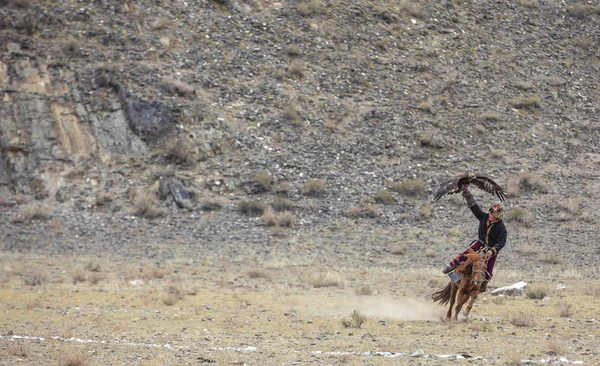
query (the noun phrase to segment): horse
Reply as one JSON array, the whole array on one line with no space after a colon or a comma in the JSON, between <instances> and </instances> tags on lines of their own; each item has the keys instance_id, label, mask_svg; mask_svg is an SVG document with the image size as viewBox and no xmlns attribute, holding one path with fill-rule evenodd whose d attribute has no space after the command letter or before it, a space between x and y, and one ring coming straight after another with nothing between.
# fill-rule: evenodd
<instances>
[{"instance_id":1,"label":"horse","mask_svg":"<svg viewBox=\"0 0 600 366\"><path fill-rule=\"evenodd\" d=\"M456 322L460 311L464 304L470 299L470 301L466 308L466 314L467 318L480 291L481 285L485 278L486 266L486 261L482 255L470 249L466 254L467 260L458 265L455 271L462 276L458 283L451 280L444 288L436 292L431 295L432 300L443 306L449 303L449 308L447 314L447 320ZM452 318L452 309L456 301L456 307L454 315Z\"/></svg>"}]
</instances>

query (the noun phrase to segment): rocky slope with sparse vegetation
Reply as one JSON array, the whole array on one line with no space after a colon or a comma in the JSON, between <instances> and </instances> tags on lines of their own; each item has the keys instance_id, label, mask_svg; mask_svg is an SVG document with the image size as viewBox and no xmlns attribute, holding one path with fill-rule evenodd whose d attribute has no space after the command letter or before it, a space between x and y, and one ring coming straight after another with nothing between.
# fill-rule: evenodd
<instances>
[{"instance_id":1,"label":"rocky slope with sparse vegetation","mask_svg":"<svg viewBox=\"0 0 600 366\"><path fill-rule=\"evenodd\" d=\"M507 188L510 241L500 268L572 268L575 257L584 265L594 265L599 249L595 240L600 168L599 72L600 6L550 0L377 2L316 0L284 2L251 1L62 1L0 0L0 171L2 247L7 250L53 253L112 253L118 257L150 258L158 262L179 256L200 260L209 257L241 262L281 262L292 265L441 266L474 236L475 223L456 197L431 204L432 193L441 181L465 169L488 174ZM485 207L494 200L480 191L475 195ZM178 192L193 191L186 204L177 201ZM159 176L170 180L160 185Z\"/></svg>"}]
</instances>

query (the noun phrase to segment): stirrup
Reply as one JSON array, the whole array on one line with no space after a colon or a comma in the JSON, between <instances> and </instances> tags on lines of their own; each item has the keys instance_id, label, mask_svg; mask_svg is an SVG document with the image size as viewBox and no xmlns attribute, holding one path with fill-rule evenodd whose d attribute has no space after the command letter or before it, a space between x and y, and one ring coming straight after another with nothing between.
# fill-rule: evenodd
<instances>
[{"instance_id":1,"label":"stirrup","mask_svg":"<svg viewBox=\"0 0 600 366\"><path fill-rule=\"evenodd\" d=\"M442 272L445 274L447 274L455 270L456 266L456 265L453 266L449 265L445 267Z\"/></svg>"}]
</instances>

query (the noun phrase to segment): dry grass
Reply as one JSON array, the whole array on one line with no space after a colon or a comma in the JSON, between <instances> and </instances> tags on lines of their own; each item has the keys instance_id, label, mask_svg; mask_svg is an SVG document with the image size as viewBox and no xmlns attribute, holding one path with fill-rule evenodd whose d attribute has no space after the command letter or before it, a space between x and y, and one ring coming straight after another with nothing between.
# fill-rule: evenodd
<instances>
[{"instance_id":1,"label":"dry grass","mask_svg":"<svg viewBox=\"0 0 600 366\"><path fill-rule=\"evenodd\" d=\"M349 319L342 319L342 325L347 328L361 328L367 319L367 317L363 315L358 311L354 310L351 315Z\"/></svg>"},{"instance_id":2,"label":"dry grass","mask_svg":"<svg viewBox=\"0 0 600 366\"><path fill-rule=\"evenodd\" d=\"M302 52L300 47L297 45L289 45L285 47L285 50L284 50L287 55L293 57L297 57L301 56Z\"/></svg>"},{"instance_id":3,"label":"dry grass","mask_svg":"<svg viewBox=\"0 0 600 366\"><path fill-rule=\"evenodd\" d=\"M570 214L575 215L579 213L583 199L579 197L571 197L573 198L569 198L561 204L561 208L566 212Z\"/></svg>"},{"instance_id":4,"label":"dry grass","mask_svg":"<svg viewBox=\"0 0 600 366\"><path fill-rule=\"evenodd\" d=\"M34 202L20 207L17 216L12 219L11 222L16 223L29 223L35 220L47 220L51 218L52 214L51 210L46 206L38 202Z\"/></svg>"},{"instance_id":5,"label":"dry grass","mask_svg":"<svg viewBox=\"0 0 600 366\"><path fill-rule=\"evenodd\" d=\"M373 294L373 290L368 285L364 285L355 289L355 294L359 296L369 296Z\"/></svg>"},{"instance_id":6,"label":"dry grass","mask_svg":"<svg viewBox=\"0 0 600 366\"><path fill-rule=\"evenodd\" d=\"M330 270L319 270L317 271L313 271L306 273L301 276L301 280L309 284L312 288L335 287L344 287L344 282L342 276L337 272Z\"/></svg>"},{"instance_id":7,"label":"dry grass","mask_svg":"<svg viewBox=\"0 0 600 366\"><path fill-rule=\"evenodd\" d=\"M391 204L396 202L397 200L387 189L383 189L378 192L373 198L376 203L387 204Z\"/></svg>"},{"instance_id":8,"label":"dry grass","mask_svg":"<svg viewBox=\"0 0 600 366\"><path fill-rule=\"evenodd\" d=\"M519 188L526 191L530 191L542 193L547 193L547 188L542 177L533 172L526 171L528 172L522 172L519 176Z\"/></svg>"},{"instance_id":9,"label":"dry grass","mask_svg":"<svg viewBox=\"0 0 600 366\"><path fill-rule=\"evenodd\" d=\"M154 195L148 192L144 191L138 191L135 197L134 202L135 214L140 217L144 217L150 219L156 218L160 216L164 215L165 211L157 207L154 199Z\"/></svg>"},{"instance_id":10,"label":"dry grass","mask_svg":"<svg viewBox=\"0 0 600 366\"><path fill-rule=\"evenodd\" d=\"M515 314L513 314L510 318L510 323L515 326L518 327L530 327L535 325L535 319L533 315L533 314L526 312L519 312Z\"/></svg>"},{"instance_id":11,"label":"dry grass","mask_svg":"<svg viewBox=\"0 0 600 366\"><path fill-rule=\"evenodd\" d=\"M238 209L242 214L249 215L262 215L264 212L267 206L265 203L258 201L249 201L243 200L238 203Z\"/></svg>"},{"instance_id":12,"label":"dry grass","mask_svg":"<svg viewBox=\"0 0 600 366\"><path fill-rule=\"evenodd\" d=\"M422 19L426 16L426 14L423 7L419 4L413 1L407 0L402 0L400 3L400 7L402 12L406 12L410 16Z\"/></svg>"},{"instance_id":13,"label":"dry grass","mask_svg":"<svg viewBox=\"0 0 600 366\"><path fill-rule=\"evenodd\" d=\"M33 273L26 274L23 279L24 283L29 286L40 286L48 282L48 275L42 272L31 272Z\"/></svg>"},{"instance_id":14,"label":"dry grass","mask_svg":"<svg viewBox=\"0 0 600 366\"><path fill-rule=\"evenodd\" d=\"M274 210L279 212L288 211L292 211L295 207L295 205L290 201L285 198L278 196L271 201L270 205Z\"/></svg>"},{"instance_id":15,"label":"dry grass","mask_svg":"<svg viewBox=\"0 0 600 366\"><path fill-rule=\"evenodd\" d=\"M289 74L300 79L304 77L306 72L306 67L304 63L298 60L296 60L289 64L287 69Z\"/></svg>"},{"instance_id":16,"label":"dry grass","mask_svg":"<svg viewBox=\"0 0 600 366\"><path fill-rule=\"evenodd\" d=\"M298 14L304 17L310 17L321 14L324 8L322 2L319 0L309 0L311 1L302 2L297 5L297 10Z\"/></svg>"},{"instance_id":17,"label":"dry grass","mask_svg":"<svg viewBox=\"0 0 600 366\"><path fill-rule=\"evenodd\" d=\"M580 4L575 4L567 7L567 12L569 15L579 19L582 19L589 15L596 14L599 12L600 8L599 6L588 5Z\"/></svg>"},{"instance_id":18,"label":"dry grass","mask_svg":"<svg viewBox=\"0 0 600 366\"><path fill-rule=\"evenodd\" d=\"M267 192L271 190L273 183L273 178L270 172L266 170L264 170L255 175L254 180L255 183L258 187L261 192Z\"/></svg>"},{"instance_id":19,"label":"dry grass","mask_svg":"<svg viewBox=\"0 0 600 366\"><path fill-rule=\"evenodd\" d=\"M509 105L514 108L521 109L530 109L539 108L541 105L541 98L538 96L533 96L529 97L521 97L512 99L509 101Z\"/></svg>"},{"instance_id":20,"label":"dry grass","mask_svg":"<svg viewBox=\"0 0 600 366\"><path fill-rule=\"evenodd\" d=\"M504 222L516 222L521 224L526 227L530 227L533 222L533 218L532 214L523 208L514 208L509 210L505 213Z\"/></svg>"},{"instance_id":21,"label":"dry grass","mask_svg":"<svg viewBox=\"0 0 600 366\"><path fill-rule=\"evenodd\" d=\"M480 115L479 114L479 118L485 121L496 121L500 120L498 113L492 110L487 110L489 111L486 111Z\"/></svg>"},{"instance_id":22,"label":"dry grass","mask_svg":"<svg viewBox=\"0 0 600 366\"><path fill-rule=\"evenodd\" d=\"M311 179L304 183L302 191L304 195L314 197L321 197L325 195L326 191L326 185L322 180L318 179Z\"/></svg>"},{"instance_id":23,"label":"dry grass","mask_svg":"<svg viewBox=\"0 0 600 366\"><path fill-rule=\"evenodd\" d=\"M175 94L179 95L183 97L189 96L195 93L195 89L189 84L179 80L177 80L171 77L164 77L161 81L161 85L162 89L171 94Z\"/></svg>"},{"instance_id":24,"label":"dry grass","mask_svg":"<svg viewBox=\"0 0 600 366\"><path fill-rule=\"evenodd\" d=\"M7 347L7 351L9 355L21 358L26 358L28 355L28 351L26 345L22 344L11 344Z\"/></svg>"},{"instance_id":25,"label":"dry grass","mask_svg":"<svg viewBox=\"0 0 600 366\"><path fill-rule=\"evenodd\" d=\"M564 318L568 318L572 316L574 312L573 309L573 305L568 303L567 303L562 302L557 305L557 312L559 316Z\"/></svg>"},{"instance_id":26,"label":"dry grass","mask_svg":"<svg viewBox=\"0 0 600 366\"><path fill-rule=\"evenodd\" d=\"M253 269L249 269L247 272L248 277L253 279L260 278L269 278L269 276L265 271L264 269L260 268L251 268Z\"/></svg>"},{"instance_id":27,"label":"dry grass","mask_svg":"<svg viewBox=\"0 0 600 366\"><path fill-rule=\"evenodd\" d=\"M60 356L58 364L60 366L85 366L89 365L89 361L88 359L84 354L80 353L74 353L68 352Z\"/></svg>"},{"instance_id":28,"label":"dry grass","mask_svg":"<svg viewBox=\"0 0 600 366\"><path fill-rule=\"evenodd\" d=\"M380 209L375 205L369 204L365 206L354 206L349 209L346 215L352 218L374 218L379 217L382 213Z\"/></svg>"},{"instance_id":29,"label":"dry grass","mask_svg":"<svg viewBox=\"0 0 600 366\"><path fill-rule=\"evenodd\" d=\"M525 290L525 294L527 298L532 299L536 299L540 300L545 298L547 294L547 288L543 286L535 286L531 287L527 287Z\"/></svg>"},{"instance_id":30,"label":"dry grass","mask_svg":"<svg viewBox=\"0 0 600 366\"><path fill-rule=\"evenodd\" d=\"M478 332L493 332L494 328L492 324L488 321L481 321L479 322L473 323L470 328L472 330Z\"/></svg>"},{"instance_id":31,"label":"dry grass","mask_svg":"<svg viewBox=\"0 0 600 366\"><path fill-rule=\"evenodd\" d=\"M427 187L427 183L421 179L414 179L410 178L412 179L407 179L399 183L395 183L390 186L390 189L395 192L401 194L405 196L414 197L423 195Z\"/></svg>"},{"instance_id":32,"label":"dry grass","mask_svg":"<svg viewBox=\"0 0 600 366\"><path fill-rule=\"evenodd\" d=\"M408 248L406 245L402 244L395 244L390 246L389 250L391 255L403 255L407 253L408 252Z\"/></svg>"},{"instance_id":33,"label":"dry grass","mask_svg":"<svg viewBox=\"0 0 600 366\"><path fill-rule=\"evenodd\" d=\"M518 0L517 3L522 6L533 9L539 7L539 3L538 0Z\"/></svg>"},{"instance_id":34,"label":"dry grass","mask_svg":"<svg viewBox=\"0 0 600 366\"><path fill-rule=\"evenodd\" d=\"M177 164L181 164L190 163L194 161L196 157L196 148L191 140L187 137L175 136L171 136L164 141L162 145L162 151L166 159L173 162Z\"/></svg>"},{"instance_id":35,"label":"dry grass","mask_svg":"<svg viewBox=\"0 0 600 366\"><path fill-rule=\"evenodd\" d=\"M561 263L561 259L555 254L551 253L546 253L541 259L542 262L545 263L553 265L559 264Z\"/></svg>"},{"instance_id":36,"label":"dry grass","mask_svg":"<svg viewBox=\"0 0 600 366\"><path fill-rule=\"evenodd\" d=\"M431 102L427 101L421 101L418 105L418 109L428 113L433 113L433 106Z\"/></svg>"},{"instance_id":37,"label":"dry grass","mask_svg":"<svg viewBox=\"0 0 600 366\"><path fill-rule=\"evenodd\" d=\"M424 203L419 209L419 216L423 219L430 219L432 216L432 207L430 203Z\"/></svg>"},{"instance_id":38,"label":"dry grass","mask_svg":"<svg viewBox=\"0 0 600 366\"><path fill-rule=\"evenodd\" d=\"M296 218L294 214L290 211L286 211L279 213L275 212L271 206L267 206L263 214L262 219L266 226L291 227L295 224Z\"/></svg>"}]
</instances>

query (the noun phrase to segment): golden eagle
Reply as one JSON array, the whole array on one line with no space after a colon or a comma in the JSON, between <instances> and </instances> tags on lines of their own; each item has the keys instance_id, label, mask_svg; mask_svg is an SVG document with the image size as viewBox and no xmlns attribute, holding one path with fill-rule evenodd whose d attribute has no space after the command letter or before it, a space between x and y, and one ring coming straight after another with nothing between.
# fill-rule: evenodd
<instances>
[{"instance_id":1,"label":"golden eagle","mask_svg":"<svg viewBox=\"0 0 600 366\"><path fill-rule=\"evenodd\" d=\"M484 175L468 172L466 173L460 174L450 180L443 182L434 197L434 201L438 202L440 198L446 194L454 194L463 192L463 191L467 185L473 185L493 195L496 195L503 203L507 196L503 188L490 178Z\"/></svg>"}]
</instances>

